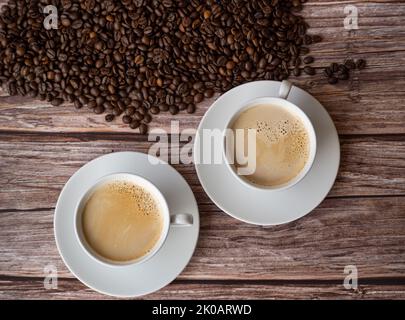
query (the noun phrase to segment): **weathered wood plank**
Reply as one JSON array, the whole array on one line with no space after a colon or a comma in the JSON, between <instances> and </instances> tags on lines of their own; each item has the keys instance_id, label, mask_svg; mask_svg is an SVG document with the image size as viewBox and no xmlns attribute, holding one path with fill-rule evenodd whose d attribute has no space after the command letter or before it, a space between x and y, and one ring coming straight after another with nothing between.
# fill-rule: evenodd
<instances>
[{"instance_id":1,"label":"weathered wood plank","mask_svg":"<svg viewBox=\"0 0 405 320\"><path fill-rule=\"evenodd\" d=\"M321 74L311 78L305 76L292 81L297 85L309 91L324 105L331 115L340 134L350 134L405 133L405 110L404 106L405 96L405 72L394 66L385 68L366 69L359 74L355 73L352 80L334 87L328 85ZM95 115L84 109L79 111L75 110L71 104L55 107L43 102L26 98L2 96L0 100L0 130L64 132L136 132L131 130L118 119L110 124L105 123L103 115ZM179 120L181 129L192 128L196 129L203 115L213 101L212 99L200 104L196 113L192 115L182 114L175 117L168 114L161 114L155 117L150 128L162 128L170 131L170 120ZM377 65L382 58L394 61L400 54L396 52L387 56L375 52L376 62L369 58L367 63ZM342 61L344 56L338 59L329 59L322 65L326 65L333 61ZM403 53L398 63L404 65L405 59ZM388 80L386 74L390 75Z\"/></svg>"},{"instance_id":2,"label":"weathered wood plank","mask_svg":"<svg viewBox=\"0 0 405 320\"><path fill-rule=\"evenodd\" d=\"M397 285L387 285L359 284L358 290L346 290L342 284L270 284L266 283L262 284L250 284L242 283L238 284L216 283L196 283L184 281L174 281L173 283L152 294L139 298L144 300L151 299L161 300L170 299L188 300L193 299L201 300L214 299L226 300L235 299L326 299L359 299L363 300L374 299L405 299L405 286ZM45 290L41 279L31 279L27 280L22 278L15 280L0 280L0 299L81 299L112 299L114 298L97 293L86 287L77 280L63 279L58 279L58 289Z\"/></svg>"},{"instance_id":3,"label":"weathered wood plank","mask_svg":"<svg viewBox=\"0 0 405 320\"><path fill-rule=\"evenodd\" d=\"M357 265L359 278L386 278L405 277L405 197L378 198L327 199L309 215L295 222L277 227L265 228L249 225L238 221L228 216L211 204L200 204L201 229L197 248L190 263L179 277L181 279L205 280L209 279L224 280L331 280L343 281L344 275L343 270L346 265ZM0 213L0 275L11 276L44 277L44 266L51 264L56 266L60 277L73 277L61 261L55 245L53 231L53 210L39 210L37 211L4 211Z\"/></svg>"},{"instance_id":4,"label":"weathered wood plank","mask_svg":"<svg viewBox=\"0 0 405 320\"><path fill-rule=\"evenodd\" d=\"M0 209L20 209L51 208L55 205L58 195L64 184L72 174L87 162L99 156L116 151L135 151L147 153L153 142L147 142L145 137L139 137L131 135L54 135L50 134L42 135L22 135L0 134L0 182L2 186L0 190ZM329 196L390 195L405 195L405 140L401 137L392 136L390 137L360 137L342 138L341 143L342 156L340 169L336 183ZM180 164L175 166L191 186L200 204L211 203L205 194L199 182L193 165L184 165Z\"/></svg>"},{"instance_id":5,"label":"weathered wood plank","mask_svg":"<svg viewBox=\"0 0 405 320\"><path fill-rule=\"evenodd\" d=\"M348 56L355 57L365 57L368 62L368 68L360 73L355 72L351 81L331 87L320 74L312 78L304 76L298 79L292 78L293 82L307 90L321 101L329 111L337 126L339 133L348 134L405 133L405 110L404 106L405 96L405 57L403 53L405 49L405 6L403 1L375 1L365 3L361 1L311 1L306 4L303 13L311 27L311 33L318 33L324 35L324 42L311 46L316 61L314 65L319 69L333 61L342 61ZM0 130L67 132L79 132L98 131L103 132L132 131L118 120L111 124L106 124L102 117L91 114L85 110L76 112L72 106L51 107L44 103L23 98L7 97L3 90L0 100ZM344 7L349 4L357 6L360 14L359 29L349 32L343 29ZM181 128L196 128L203 115L213 100L208 100L200 105L195 115L177 115ZM153 122L152 127L170 129L170 115L159 115Z\"/></svg>"}]
</instances>

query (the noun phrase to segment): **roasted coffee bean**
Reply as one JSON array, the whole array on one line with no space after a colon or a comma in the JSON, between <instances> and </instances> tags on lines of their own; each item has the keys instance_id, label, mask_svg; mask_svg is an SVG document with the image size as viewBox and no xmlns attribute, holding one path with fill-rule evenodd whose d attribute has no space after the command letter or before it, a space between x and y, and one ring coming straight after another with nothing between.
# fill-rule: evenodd
<instances>
[{"instance_id":1,"label":"roasted coffee bean","mask_svg":"<svg viewBox=\"0 0 405 320\"><path fill-rule=\"evenodd\" d=\"M96 106L93 110L95 114L102 114L105 110L103 106L101 105L97 105L99 106Z\"/></svg>"},{"instance_id":2,"label":"roasted coffee bean","mask_svg":"<svg viewBox=\"0 0 405 320\"><path fill-rule=\"evenodd\" d=\"M164 111L164 112L169 110L169 106L167 104L163 103L159 105L159 109L162 111Z\"/></svg>"},{"instance_id":3,"label":"roasted coffee bean","mask_svg":"<svg viewBox=\"0 0 405 320\"><path fill-rule=\"evenodd\" d=\"M114 120L115 116L112 114L107 114L105 117L106 122L110 122Z\"/></svg>"},{"instance_id":4,"label":"roasted coffee bean","mask_svg":"<svg viewBox=\"0 0 405 320\"><path fill-rule=\"evenodd\" d=\"M317 43L322 42L322 36L318 35L313 35L312 38L312 43Z\"/></svg>"},{"instance_id":5,"label":"roasted coffee bean","mask_svg":"<svg viewBox=\"0 0 405 320\"><path fill-rule=\"evenodd\" d=\"M126 115L131 116L135 114L136 110L136 108L134 107L128 107L127 109L126 107L125 113Z\"/></svg>"},{"instance_id":6,"label":"roasted coffee bean","mask_svg":"<svg viewBox=\"0 0 405 320\"><path fill-rule=\"evenodd\" d=\"M148 114L147 113L147 109L145 107L141 106L138 108L137 107L137 112L141 114L142 115Z\"/></svg>"},{"instance_id":7,"label":"roasted coffee bean","mask_svg":"<svg viewBox=\"0 0 405 320\"><path fill-rule=\"evenodd\" d=\"M336 63L332 63L329 67L325 68L324 73L328 78L328 82L331 84L335 84L340 80L349 80L351 71L357 68L358 69L364 68L366 64L365 60L361 59L360 59L355 62L351 59L346 59L344 63L342 64Z\"/></svg>"},{"instance_id":8,"label":"roasted coffee bean","mask_svg":"<svg viewBox=\"0 0 405 320\"><path fill-rule=\"evenodd\" d=\"M135 129L139 127L140 126L140 122L138 120L134 120L129 124L131 125L129 125L131 129Z\"/></svg>"},{"instance_id":9,"label":"roasted coffee bean","mask_svg":"<svg viewBox=\"0 0 405 320\"><path fill-rule=\"evenodd\" d=\"M303 70L307 75L314 75L316 74L316 70L313 68L309 66L305 66Z\"/></svg>"},{"instance_id":10,"label":"roasted coffee bean","mask_svg":"<svg viewBox=\"0 0 405 320\"><path fill-rule=\"evenodd\" d=\"M356 69L356 65L354 61L351 59L349 59L345 61L345 66L350 70Z\"/></svg>"},{"instance_id":11,"label":"roasted coffee bean","mask_svg":"<svg viewBox=\"0 0 405 320\"><path fill-rule=\"evenodd\" d=\"M179 112L179 108L176 106L170 106L169 110L170 114L174 115L178 113Z\"/></svg>"},{"instance_id":12,"label":"roasted coffee bean","mask_svg":"<svg viewBox=\"0 0 405 320\"><path fill-rule=\"evenodd\" d=\"M132 122L132 118L130 116L126 115L125 114L122 118L122 122L125 124L128 124Z\"/></svg>"},{"instance_id":13,"label":"roasted coffee bean","mask_svg":"<svg viewBox=\"0 0 405 320\"><path fill-rule=\"evenodd\" d=\"M215 93L213 89L207 89L206 91L205 89L204 96L205 98L209 98L213 97L214 93Z\"/></svg>"},{"instance_id":14,"label":"roasted coffee bean","mask_svg":"<svg viewBox=\"0 0 405 320\"><path fill-rule=\"evenodd\" d=\"M139 101L135 100L132 101L132 106L136 109L140 108L142 105L143 104Z\"/></svg>"},{"instance_id":15,"label":"roasted coffee bean","mask_svg":"<svg viewBox=\"0 0 405 320\"><path fill-rule=\"evenodd\" d=\"M324 73L326 77L331 77L333 76L333 72L331 68L332 67L327 67L324 69Z\"/></svg>"},{"instance_id":16,"label":"roasted coffee bean","mask_svg":"<svg viewBox=\"0 0 405 320\"><path fill-rule=\"evenodd\" d=\"M193 104L189 104L187 107L187 113L191 114L195 112L195 105Z\"/></svg>"},{"instance_id":17,"label":"roasted coffee bean","mask_svg":"<svg viewBox=\"0 0 405 320\"><path fill-rule=\"evenodd\" d=\"M203 94L199 93L194 96L194 101L196 104L201 102L204 98Z\"/></svg>"},{"instance_id":18,"label":"roasted coffee bean","mask_svg":"<svg viewBox=\"0 0 405 320\"><path fill-rule=\"evenodd\" d=\"M344 72L339 72L336 77L340 80L345 80L349 79L349 74Z\"/></svg>"},{"instance_id":19,"label":"roasted coffee bean","mask_svg":"<svg viewBox=\"0 0 405 320\"><path fill-rule=\"evenodd\" d=\"M117 107L115 107L112 111L112 112L114 115L115 116L120 116L122 114L122 110Z\"/></svg>"},{"instance_id":20,"label":"roasted coffee bean","mask_svg":"<svg viewBox=\"0 0 405 320\"><path fill-rule=\"evenodd\" d=\"M9 0L0 12L0 84L4 84L10 95L26 95L46 100L55 105L71 100L77 109L86 106L98 114L108 111L105 120L109 122L123 113L127 124L136 128L151 121L151 116L163 111L168 111L175 116L181 109L193 113L197 104L244 82L263 79L272 80L284 80L291 74L300 75L300 57L309 54L309 46L322 40L320 36L307 34L308 25L303 18L295 13L301 11L306 0L269 1L253 0L245 5L233 0L220 1L208 0L174 1L170 0L154 1L137 0L133 1L69 0L58 1L54 3L60 10L59 29L47 30L41 26L41 13L46 1ZM312 76L316 70L305 66L304 72ZM311 56L303 59L306 64L312 63ZM359 69L366 65L358 61Z\"/></svg>"},{"instance_id":21,"label":"roasted coffee bean","mask_svg":"<svg viewBox=\"0 0 405 320\"><path fill-rule=\"evenodd\" d=\"M187 109L188 105L185 103L183 102L178 105L180 111Z\"/></svg>"},{"instance_id":22,"label":"roasted coffee bean","mask_svg":"<svg viewBox=\"0 0 405 320\"><path fill-rule=\"evenodd\" d=\"M62 104L63 103L63 99L59 98L56 98L52 100L51 103L53 106L58 106Z\"/></svg>"},{"instance_id":23,"label":"roasted coffee bean","mask_svg":"<svg viewBox=\"0 0 405 320\"><path fill-rule=\"evenodd\" d=\"M135 111L134 117L135 119L140 121L144 119L145 115L138 111L136 113Z\"/></svg>"},{"instance_id":24,"label":"roasted coffee bean","mask_svg":"<svg viewBox=\"0 0 405 320\"><path fill-rule=\"evenodd\" d=\"M342 73L348 73L349 71L347 67L343 64L339 64L338 69L339 72Z\"/></svg>"},{"instance_id":25,"label":"roasted coffee bean","mask_svg":"<svg viewBox=\"0 0 405 320\"><path fill-rule=\"evenodd\" d=\"M80 102L79 100L75 100L74 103L75 108L77 109L81 109L83 106ZM41 96L41 100L44 100L42 98Z\"/></svg>"},{"instance_id":26,"label":"roasted coffee bean","mask_svg":"<svg viewBox=\"0 0 405 320\"><path fill-rule=\"evenodd\" d=\"M338 72L339 68L339 65L336 63L332 63L330 66L331 69L333 73Z\"/></svg>"},{"instance_id":27,"label":"roasted coffee bean","mask_svg":"<svg viewBox=\"0 0 405 320\"><path fill-rule=\"evenodd\" d=\"M69 18L62 16L61 20L61 24L65 27L69 27L71 26L71 22Z\"/></svg>"},{"instance_id":28,"label":"roasted coffee bean","mask_svg":"<svg viewBox=\"0 0 405 320\"><path fill-rule=\"evenodd\" d=\"M305 64L310 64L314 62L314 58L311 56L306 56L303 60Z\"/></svg>"},{"instance_id":29,"label":"roasted coffee bean","mask_svg":"<svg viewBox=\"0 0 405 320\"><path fill-rule=\"evenodd\" d=\"M364 59L360 59L356 61L356 65L357 69L361 70L365 68L366 66L366 61Z\"/></svg>"},{"instance_id":30,"label":"roasted coffee bean","mask_svg":"<svg viewBox=\"0 0 405 320\"><path fill-rule=\"evenodd\" d=\"M152 116L149 114L145 114L143 121L145 123L150 123L152 120Z\"/></svg>"},{"instance_id":31,"label":"roasted coffee bean","mask_svg":"<svg viewBox=\"0 0 405 320\"><path fill-rule=\"evenodd\" d=\"M338 83L338 79L336 77L332 76L333 77L328 78L328 82L331 84L335 84Z\"/></svg>"},{"instance_id":32,"label":"roasted coffee bean","mask_svg":"<svg viewBox=\"0 0 405 320\"><path fill-rule=\"evenodd\" d=\"M159 107L154 106L152 107L151 107L149 111L150 111L150 113L155 115L159 113L160 111Z\"/></svg>"},{"instance_id":33,"label":"roasted coffee bean","mask_svg":"<svg viewBox=\"0 0 405 320\"><path fill-rule=\"evenodd\" d=\"M145 123L141 123L139 127L139 130L140 134L144 134L143 135L147 133L148 131L148 127Z\"/></svg>"},{"instance_id":34,"label":"roasted coffee bean","mask_svg":"<svg viewBox=\"0 0 405 320\"><path fill-rule=\"evenodd\" d=\"M309 52L309 48L305 47L301 47L300 52L301 55L307 55Z\"/></svg>"},{"instance_id":35,"label":"roasted coffee bean","mask_svg":"<svg viewBox=\"0 0 405 320\"><path fill-rule=\"evenodd\" d=\"M89 101L87 105L88 107L88 108L92 109L96 108L97 104L95 100L90 100L92 101Z\"/></svg>"}]
</instances>

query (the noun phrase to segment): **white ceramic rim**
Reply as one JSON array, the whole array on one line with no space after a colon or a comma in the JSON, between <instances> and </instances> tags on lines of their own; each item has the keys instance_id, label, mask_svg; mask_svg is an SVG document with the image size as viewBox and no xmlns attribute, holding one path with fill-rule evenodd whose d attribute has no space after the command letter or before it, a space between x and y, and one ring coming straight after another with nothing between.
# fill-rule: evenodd
<instances>
[{"instance_id":1,"label":"white ceramic rim","mask_svg":"<svg viewBox=\"0 0 405 320\"><path fill-rule=\"evenodd\" d=\"M320 131L323 135L328 134L328 154L333 155L333 158L328 157L329 163L321 165L317 160L320 156L325 156L325 153L319 151L320 143L324 145L326 137L322 136L318 136L318 148L313 167L305 178L298 184L288 190L277 193L268 193L264 190L256 191L264 196L259 196L263 199L270 197L276 202L278 201L278 194L283 195L287 192L293 194L300 185L308 179L314 181L311 172L316 172L324 170L326 166L329 174L323 178L323 189L314 191L305 200L304 208L297 213L293 208L290 209L291 214L285 217L274 216L261 213L257 214L245 214L246 210L238 209L239 199L231 202L222 199L223 195L217 195L218 190L215 190L207 177L208 172L218 173L222 171L222 166L219 170L211 169L206 169L212 166L199 163L200 153L198 149L198 144L202 142L200 136L204 128L215 128L224 129L226 125L218 124L217 117L223 118L223 113L219 107L224 102L242 91L251 96L246 102L255 98L272 96L279 97L281 82L269 80L261 80L243 84L228 91L216 99L205 113L198 127L193 151L195 167L198 178L204 190L212 201L223 211L230 216L240 221L254 225L263 226L274 226L289 223L305 216L318 206L325 198L333 186L339 169L340 157L340 150L339 139L336 128L331 117L319 101L306 91L293 85L287 99L296 103L304 101L302 105L304 112L309 112L309 118L317 120L314 124L314 128L316 132ZM254 190L243 185L247 190L243 190L247 192ZM219 114L211 120L212 114ZM220 126L212 127L212 122ZM286 204L288 208L292 207L289 203ZM218 122L223 123L222 118ZM222 179L228 179L225 175ZM228 183L234 183L230 179ZM318 122L322 118L322 123Z\"/></svg>"},{"instance_id":2,"label":"white ceramic rim","mask_svg":"<svg viewBox=\"0 0 405 320\"><path fill-rule=\"evenodd\" d=\"M98 262L110 267L120 267L139 264L145 262L156 254L165 242L169 230L170 222L170 214L166 200L161 192L154 184L144 177L130 173L124 172L122 173L115 173L106 175L98 180L83 193L77 203L74 215L75 236L82 248L90 257ZM141 186L147 189L157 201L163 215L164 221L163 229L158 241L156 243L151 251L144 255L136 259L127 261L115 261L102 256L93 249L87 242L82 230L82 213L85 204L97 188L103 185L116 181L124 181Z\"/></svg>"},{"instance_id":3,"label":"white ceramic rim","mask_svg":"<svg viewBox=\"0 0 405 320\"><path fill-rule=\"evenodd\" d=\"M317 145L315 131L311 121L305 113L296 105L285 99L277 97L258 97L260 98L255 98L241 105L238 110L236 110L227 123L225 128L229 129L238 116L243 112L258 105L267 104L272 104L286 109L300 119L304 124L309 135L310 145L310 151L307 162L298 175L297 174L294 178L283 184L272 186L265 186L251 182L243 176L237 174L233 165L231 165L226 153L225 144L226 136L224 135L222 150L223 150L223 157L228 168L236 178L248 187L260 190L275 191L285 190L293 186L303 179L312 167L316 155Z\"/></svg>"},{"instance_id":4,"label":"white ceramic rim","mask_svg":"<svg viewBox=\"0 0 405 320\"><path fill-rule=\"evenodd\" d=\"M199 213L197 203L190 187L181 174L166 162L158 158L139 152L123 151L102 155L85 164L70 177L62 189L56 204L53 224L56 246L63 262L70 272L85 285L97 292L114 297L129 298L142 296L157 291L171 282L181 273L189 262L196 247L199 235ZM146 176L163 190L169 193L173 184L185 195L181 203L175 201L174 193L166 194L169 207L172 212L183 211L177 208L187 206L186 212L193 212L193 225L189 228L169 228L167 239L162 247L154 257L142 264L124 267L121 269L108 267L90 258L81 248L74 234L74 227L67 224L73 224L74 205L71 200L80 198L75 193L75 188L81 188L80 179L97 180L104 175L97 174L101 170L111 174L125 171L137 175ZM160 183L160 177L167 175L176 180L170 183L170 188L167 182ZM153 170L149 157L154 159L163 166ZM166 266L163 273L161 269L162 264Z\"/></svg>"}]
</instances>

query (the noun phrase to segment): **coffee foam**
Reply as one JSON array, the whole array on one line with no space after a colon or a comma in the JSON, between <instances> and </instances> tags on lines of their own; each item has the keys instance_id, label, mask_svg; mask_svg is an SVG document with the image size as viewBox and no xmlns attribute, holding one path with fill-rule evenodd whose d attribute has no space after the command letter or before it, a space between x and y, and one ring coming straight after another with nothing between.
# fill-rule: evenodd
<instances>
[{"instance_id":1,"label":"coffee foam","mask_svg":"<svg viewBox=\"0 0 405 320\"><path fill-rule=\"evenodd\" d=\"M147 254L153 249L160 238L164 223L161 208L158 202L152 194L144 188L127 181L112 181L99 186L90 197L85 206L82 220L83 224L83 229L85 237L90 246L99 254L108 259L118 261L128 261L137 259Z\"/></svg>"},{"instance_id":2,"label":"coffee foam","mask_svg":"<svg viewBox=\"0 0 405 320\"><path fill-rule=\"evenodd\" d=\"M160 217L159 209L155 199L150 192L141 187L129 182L125 181L116 181L107 183L104 187L111 192L115 192L123 196L128 196L132 199L134 204L138 207L138 213L143 215Z\"/></svg>"},{"instance_id":3,"label":"coffee foam","mask_svg":"<svg viewBox=\"0 0 405 320\"><path fill-rule=\"evenodd\" d=\"M242 112L232 125L232 129L252 129L256 130L256 173L245 177L254 183L266 186L273 186L283 184L294 178L303 168L309 156L309 135L302 121L296 116L281 106L263 104L254 106ZM247 140L245 139L244 150L247 155Z\"/></svg>"},{"instance_id":4,"label":"coffee foam","mask_svg":"<svg viewBox=\"0 0 405 320\"><path fill-rule=\"evenodd\" d=\"M308 158L309 154L308 146L309 140L308 134L302 122L297 119L282 119L284 120L270 121L256 120L256 135L269 147L273 144L281 143L279 142L284 139L284 143L288 144L288 148L286 150L286 161L291 161L297 158L302 158L300 157Z\"/></svg>"}]
</instances>

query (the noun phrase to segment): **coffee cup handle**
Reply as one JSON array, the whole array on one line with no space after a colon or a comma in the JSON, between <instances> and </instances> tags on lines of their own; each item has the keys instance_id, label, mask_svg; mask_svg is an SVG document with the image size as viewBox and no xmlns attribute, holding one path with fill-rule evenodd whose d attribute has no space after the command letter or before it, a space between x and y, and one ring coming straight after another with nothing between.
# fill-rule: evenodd
<instances>
[{"instance_id":1,"label":"coffee cup handle","mask_svg":"<svg viewBox=\"0 0 405 320\"><path fill-rule=\"evenodd\" d=\"M193 216L190 214L175 214L170 216L170 225L173 226L189 226L193 225Z\"/></svg>"},{"instance_id":2,"label":"coffee cup handle","mask_svg":"<svg viewBox=\"0 0 405 320\"><path fill-rule=\"evenodd\" d=\"M286 80L283 80L281 83L279 91L279 98L283 99L287 99L288 96L290 92L292 87L292 83Z\"/></svg>"}]
</instances>

